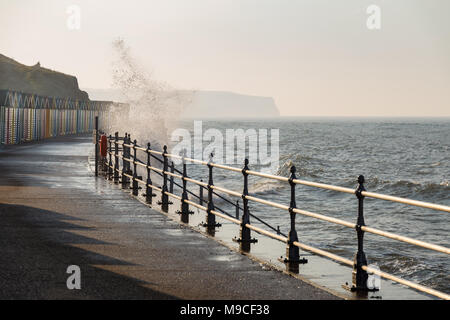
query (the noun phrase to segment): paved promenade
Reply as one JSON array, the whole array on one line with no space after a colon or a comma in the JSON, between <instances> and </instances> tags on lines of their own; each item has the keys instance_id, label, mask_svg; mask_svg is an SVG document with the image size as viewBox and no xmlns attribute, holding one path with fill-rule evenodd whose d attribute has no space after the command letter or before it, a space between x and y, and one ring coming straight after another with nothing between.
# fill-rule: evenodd
<instances>
[{"instance_id":1,"label":"paved promenade","mask_svg":"<svg viewBox=\"0 0 450 320\"><path fill-rule=\"evenodd\" d=\"M43 142L0 148L0 299L242 299L336 299L333 295L280 272L263 269L260 264L172 220L132 198L117 186L101 178L95 179L88 165L88 154L92 152L93 145L91 136L54 138ZM69 275L65 271L69 265L78 265L81 269L81 290L67 290L66 282Z\"/></svg>"}]
</instances>

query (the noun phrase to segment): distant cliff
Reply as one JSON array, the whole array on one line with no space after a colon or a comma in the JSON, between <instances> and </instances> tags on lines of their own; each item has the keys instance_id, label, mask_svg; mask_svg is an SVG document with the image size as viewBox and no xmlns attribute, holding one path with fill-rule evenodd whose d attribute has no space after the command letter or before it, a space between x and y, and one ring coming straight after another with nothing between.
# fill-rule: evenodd
<instances>
[{"instance_id":1,"label":"distant cliff","mask_svg":"<svg viewBox=\"0 0 450 320\"><path fill-rule=\"evenodd\" d=\"M85 92L80 90L78 86L78 82L76 77L47 69L41 67L39 63L33 66L26 66L12 59L0 54L0 89L6 89L45 96L76 99L79 100L89 100L89 95Z\"/></svg>"},{"instance_id":2,"label":"distant cliff","mask_svg":"<svg viewBox=\"0 0 450 320\"><path fill-rule=\"evenodd\" d=\"M257 118L278 117L280 114L273 98L269 97L252 96L222 91L178 91L169 93L168 96L179 96L179 101L182 105L184 110L179 117L183 118L207 119L222 118ZM85 89L89 94L92 99L97 99L101 100L109 97L115 101L123 102L127 102L118 89Z\"/></svg>"},{"instance_id":3,"label":"distant cliff","mask_svg":"<svg viewBox=\"0 0 450 320\"><path fill-rule=\"evenodd\" d=\"M182 115L183 118L255 118L278 117L280 114L273 98L271 97L267 97L253 96L220 91L193 91L191 102L188 103Z\"/></svg>"}]
</instances>

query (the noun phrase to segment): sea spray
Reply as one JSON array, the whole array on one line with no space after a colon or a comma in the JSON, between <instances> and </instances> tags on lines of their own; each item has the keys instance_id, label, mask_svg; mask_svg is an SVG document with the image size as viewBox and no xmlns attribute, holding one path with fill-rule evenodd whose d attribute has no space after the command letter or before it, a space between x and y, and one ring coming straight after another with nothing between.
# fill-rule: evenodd
<instances>
[{"instance_id":1,"label":"sea spray","mask_svg":"<svg viewBox=\"0 0 450 320\"><path fill-rule=\"evenodd\" d=\"M170 132L174 129L177 124L178 116L184 107L191 100L189 92L176 90L164 82L155 80L149 72L143 68L132 55L129 48L121 38L113 42L113 48L117 58L113 63L112 71L113 75L113 87L119 89L123 101L129 105L129 110L128 114L121 109L116 109L112 111L108 127L108 131L112 133L118 131L121 137L126 132L131 134L132 140L136 139L140 145L146 145L149 141L155 149L161 149L161 146L169 143Z\"/></svg>"}]
</instances>

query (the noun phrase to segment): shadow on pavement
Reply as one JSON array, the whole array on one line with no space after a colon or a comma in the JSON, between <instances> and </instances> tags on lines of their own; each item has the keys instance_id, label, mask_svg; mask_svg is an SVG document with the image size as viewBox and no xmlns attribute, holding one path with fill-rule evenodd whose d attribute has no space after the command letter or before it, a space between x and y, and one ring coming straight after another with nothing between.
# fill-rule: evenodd
<instances>
[{"instance_id":1,"label":"shadow on pavement","mask_svg":"<svg viewBox=\"0 0 450 320\"><path fill-rule=\"evenodd\" d=\"M107 245L109 244L89 237L74 234L69 231L84 230L90 230L90 228L78 226L69 221L80 220L59 213L21 205L0 204L0 299L165 299L176 299L178 298L145 287L148 283L99 268L95 265L124 266L133 264L73 246L79 244ZM68 265L78 265L81 270L81 290L67 290L66 281L69 276L66 272Z\"/></svg>"}]
</instances>

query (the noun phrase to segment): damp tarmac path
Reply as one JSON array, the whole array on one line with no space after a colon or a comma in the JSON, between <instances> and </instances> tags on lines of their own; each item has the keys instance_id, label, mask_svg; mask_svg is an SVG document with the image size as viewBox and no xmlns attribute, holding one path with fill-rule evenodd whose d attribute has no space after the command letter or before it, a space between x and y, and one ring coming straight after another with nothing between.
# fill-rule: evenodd
<instances>
[{"instance_id":1,"label":"damp tarmac path","mask_svg":"<svg viewBox=\"0 0 450 320\"><path fill-rule=\"evenodd\" d=\"M337 299L337 297L321 289L283 273L265 268L258 263L189 228L183 226L134 199L117 186L100 177L95 179L87 159L93 148L91 135L61 137L21 145L0 147L0 299L223 299L228 300ZM69 276L66 272L69 265L78 265L81 271L81 290L68 290L66 282Z\"/></svg>"}]
</instances>

